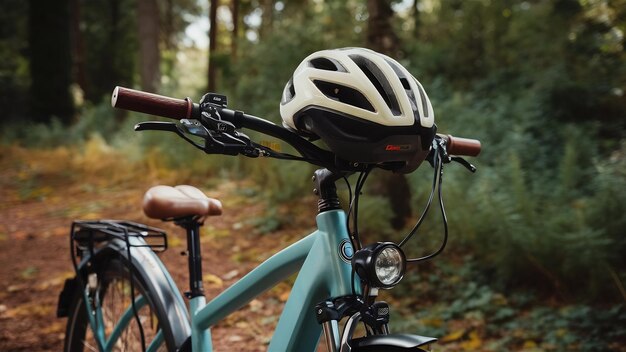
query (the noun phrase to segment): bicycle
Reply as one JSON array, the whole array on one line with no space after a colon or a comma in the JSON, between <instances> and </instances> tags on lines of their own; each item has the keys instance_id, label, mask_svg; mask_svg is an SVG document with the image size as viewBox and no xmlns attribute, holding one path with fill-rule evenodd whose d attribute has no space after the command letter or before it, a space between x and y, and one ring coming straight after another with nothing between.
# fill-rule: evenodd
<instances>
[{"instance_id":1,"label":"bicycle","mask_svg":"<svg viewBox=\"0 0 626 352\"><path fill-rule=\"evenodd\" d=\"M136 131L171 131L205 153L304 161L319 166L313 177L315 193L318 197L317 230L268 259L210 301L206 301L203 290L199 232L205 218L222 212L219 203L207 197L199 190L189 186L176 188L159 186L148 191L144 205L145 214L150 217L174 222L186 231L189 276L188 307L167 270L155 253L167 249L167 235L161 230L134 222L109 220L73 222L71 231L70 250L76 276L67 280L59 298L58 317L68 317L65 345L65 351L99 350L186 351L212 351L210 327L294 273L299 272L268 347L270 351L314 351L323 331L328 351L425 351L435 342L435 338L409 334L392 334L389 330L389 304L376 300L379 289L391 289L402 279L408 263L417 259L407 259L401 248L418 229L437 191L445 228L443 244L437 252L416 261L429 259L441 252L447 239L447 226L441 193L441 177L444 164L455 160L474 172L476 168L459 156L477 156L481 147L479 141L443 135L435 136L427 159L434 168L433 184L428 203L415 227L401 243L377 242L363 246L358 236L358 196L373 165L343 162L332 152L321 148L292 131L260 118L227 108L227 97L208 93L196 105L189 98L176 99L116 86L112 96L113 107L180 120L176 122L141 122L134 127ZM239 130L247 128L279 139L291 145L301 156L280 153L256 143ZM350 208L347 213L341 208L335 183L343 179L349 184L346 176L359 173L354 192L350 189ZM355 337L355 329L361 322L366 328L365 336ZM341 334L338 323L347 318ZM380 168L393 169L394 165L380 164Z\"/></svg>"}]
</instances>

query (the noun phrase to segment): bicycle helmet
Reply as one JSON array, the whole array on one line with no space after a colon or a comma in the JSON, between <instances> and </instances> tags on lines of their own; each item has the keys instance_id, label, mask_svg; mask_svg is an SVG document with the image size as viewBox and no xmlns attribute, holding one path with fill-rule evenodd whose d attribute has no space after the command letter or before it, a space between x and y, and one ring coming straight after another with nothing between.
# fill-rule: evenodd
<instances>
[{"instance_id":1,"label":"bicycle helmet","mask_svg":"<svg viewBox=\"0 0 626 352\"><path fill-rule=\"evenodd\" d=\"M398 172L410 172L416 169L427 156L436 131L433 108L428 97L421 84L400 63L387 56L365 48L343 48L316 52L308 56L296 69L292 77L285 86L280 105L280 112L284 126L304 136L321 138L337 156L347 162L376 164Z\"/></svg>"}]
</instances>

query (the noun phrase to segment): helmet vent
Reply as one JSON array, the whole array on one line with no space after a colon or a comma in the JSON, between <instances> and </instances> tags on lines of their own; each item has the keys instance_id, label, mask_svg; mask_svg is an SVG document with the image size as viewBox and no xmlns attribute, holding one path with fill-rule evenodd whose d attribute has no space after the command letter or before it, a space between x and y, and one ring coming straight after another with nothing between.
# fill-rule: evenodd
<instances>
[{"instance_id":1,"label":"helmet vent","mask_svg":"<svg viewBox=\"0 0 626 352\"><path fill-rule=\"evenodd\" d=\"M360 55L349 55L349 56L365 74L370 81L372 83L391 111L394 116L402 115L399 104L392 88L388 80L378 66L370 60Z\"/></svg>"},{"instance_id":2,"label":"helmet vent","mask_svg":"<svg viewBox=\"0 0 626 352\"><path fill-rule=\"evenodd\" d=\"M283 105L291 101L295 96L295 90L293 82L293 76L288 82L285 87L283 91L282 99L281 100L281 104Z\"/></svg>"},{"instance_id":3,"label":"helmet vent","mask_svg":"<svg viewBox=\"0 0 626 352\"><path fill-rule=\"evenodd\" d=\"M311 66L317 69L330 71L334 71L347 72L347 70L336 60L323 57L318 57L310 60L309 62Z\"/></svg>"},{"instance_id":4,"label":"helmet vent","mask_svg":"<svg viewBox=\"0 0 626 352\"><path fill-rule=\"evenodd\" d=\"M387 63L390 65L397 75L402 85L405 90L411 104L412 109L415 114L419 114L417 107L417 100L415 96L415 92L413 91L407 78L398 65L394 62L390 60L386 59ZM427 105L424 92L422 88L415 78L411 76L411 78L415 80L415 82L418 87L418 91L420 95L423 110L426 117L428 117L428 112Z\"/></svg>"},{"instance_id":5,"label":"helmet vent","mask_svg":"<svg viewBox=\"0 0 626 352\"><path fill-rule=\"evenodd\" d=\"M416 81L422 104L423 111L424 113L424 117L429 117L428 112L429 114L427 103L427 99L424 92L422 87L417 80Z\"/></svg>"},{"instance_id":6,"label":"helmet vent","mask_svg":"<svg viewBox=\"0 0 626 352\"><path fill-rule=\"evenodd\" d=\"M317 80L312 81L318 89L327 97L345 104L357 107L368 111L375 112L375 110L372 105L362 93L355 89L334 83Z\"/></svg>"},{"instance_id":7,"label":"helmet vent","mask_svg":"<svg viewBox=\"0 0 626 352\"><path fill-rule=\"evenodd\" d=\"M295 97L295 90L293 82L293 78L291 78L289 82L289 86L288 87L290 95L290 99L293 99L291 98Z\"/></svg>"},{"instance_id":8,"label":"helmet vent","mask_svg":"<svg viewBox=\"0 0 626 352\"><path fill-rule=\"evenodd\" d=\"M410 90L411 88L409 83L407 79L403 77L401 78L400 79L401 83L405 90Z\"/></svg>"}]
</instances>

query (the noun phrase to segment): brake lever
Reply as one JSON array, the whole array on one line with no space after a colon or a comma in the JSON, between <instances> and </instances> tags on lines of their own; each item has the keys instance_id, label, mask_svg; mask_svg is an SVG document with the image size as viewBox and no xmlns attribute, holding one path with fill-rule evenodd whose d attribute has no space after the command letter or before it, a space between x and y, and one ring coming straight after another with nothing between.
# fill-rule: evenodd
<instances>
[{"instance_id":1,"label":"brake lever","mask_svg":"<svg viewBox=\"0 0 626 352\"><path fill-rule=\"evenodd\" d=\"M155 121L150 121L146 122L141 122L135 125L134 130L137 131L142 131L151 130L172 132L175 133L198 149L202 150L206 149L201 145L200 145L185 135L185 132L189 132L189 129L184 124L180 123L165 122ZM195 135L202 137L201 133L188 133Z\"/></svg>"},{"instance_id":2,"label":"brake lever","mask_svg":"<svg viewBox=\"0 0 626 352\"><path fill-rule=\"evenodd\" d=\"M180 134L180 132L177 127L176 123L169 122L151 121L145 122L140 122L135 125L134 128L135 131L143 131L150 130L165 131L172 132Z\"/></svg>"},{"instance_id":3,"label":"brake lever","mask_svg":"<svg viewBox=\"0 0 626 352\"><path fill-rule=\"evenodd\" d=\"M468 161L461 157L456 156L452 156L451 158L450 156L450 161L454 161L460 164L470 171L470 172L475 173L477 170L477 168L472 164L468 162Z\"/></svg>"},{"instance_id":4,"label":"brake lever","mask_svg":"<svg viewBox=\"0 0 626 352\"><path fill-rule=\"evenodd\" d=\"M227 128L223 128L216 130L207 128L205 124L195 120L182 119L181 126L187 133L205 139L203 151L208 154L216 154L235 155L242 154L251 157L258 157L261 153L252 144L248 136L244 134L233 129ZM220 125L215 124L216 127Z\"/></svg>"}]
</instances>

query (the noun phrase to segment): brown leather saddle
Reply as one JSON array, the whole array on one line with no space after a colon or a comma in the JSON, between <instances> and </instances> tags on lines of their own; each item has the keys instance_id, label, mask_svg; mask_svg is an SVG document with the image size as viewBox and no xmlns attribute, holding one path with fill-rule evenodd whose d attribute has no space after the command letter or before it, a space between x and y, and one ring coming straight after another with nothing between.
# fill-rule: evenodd
<instances>
[{"instance_id":1,"label":"brown leather saddle","mask_svg":"<svg viewBox=\"0 0 626 352\"><path fill-rule=\"evenodd\" d=\"M222 215L222 205L220 201L216 199L210 198L197 188L187 185L179 185L175 187L160 185L151 188L146 192L143 201L143 210L146 216L155 219L177 219L187 217L196 217L202 219L208 216Z\"/></svg>"}]
</instances>

